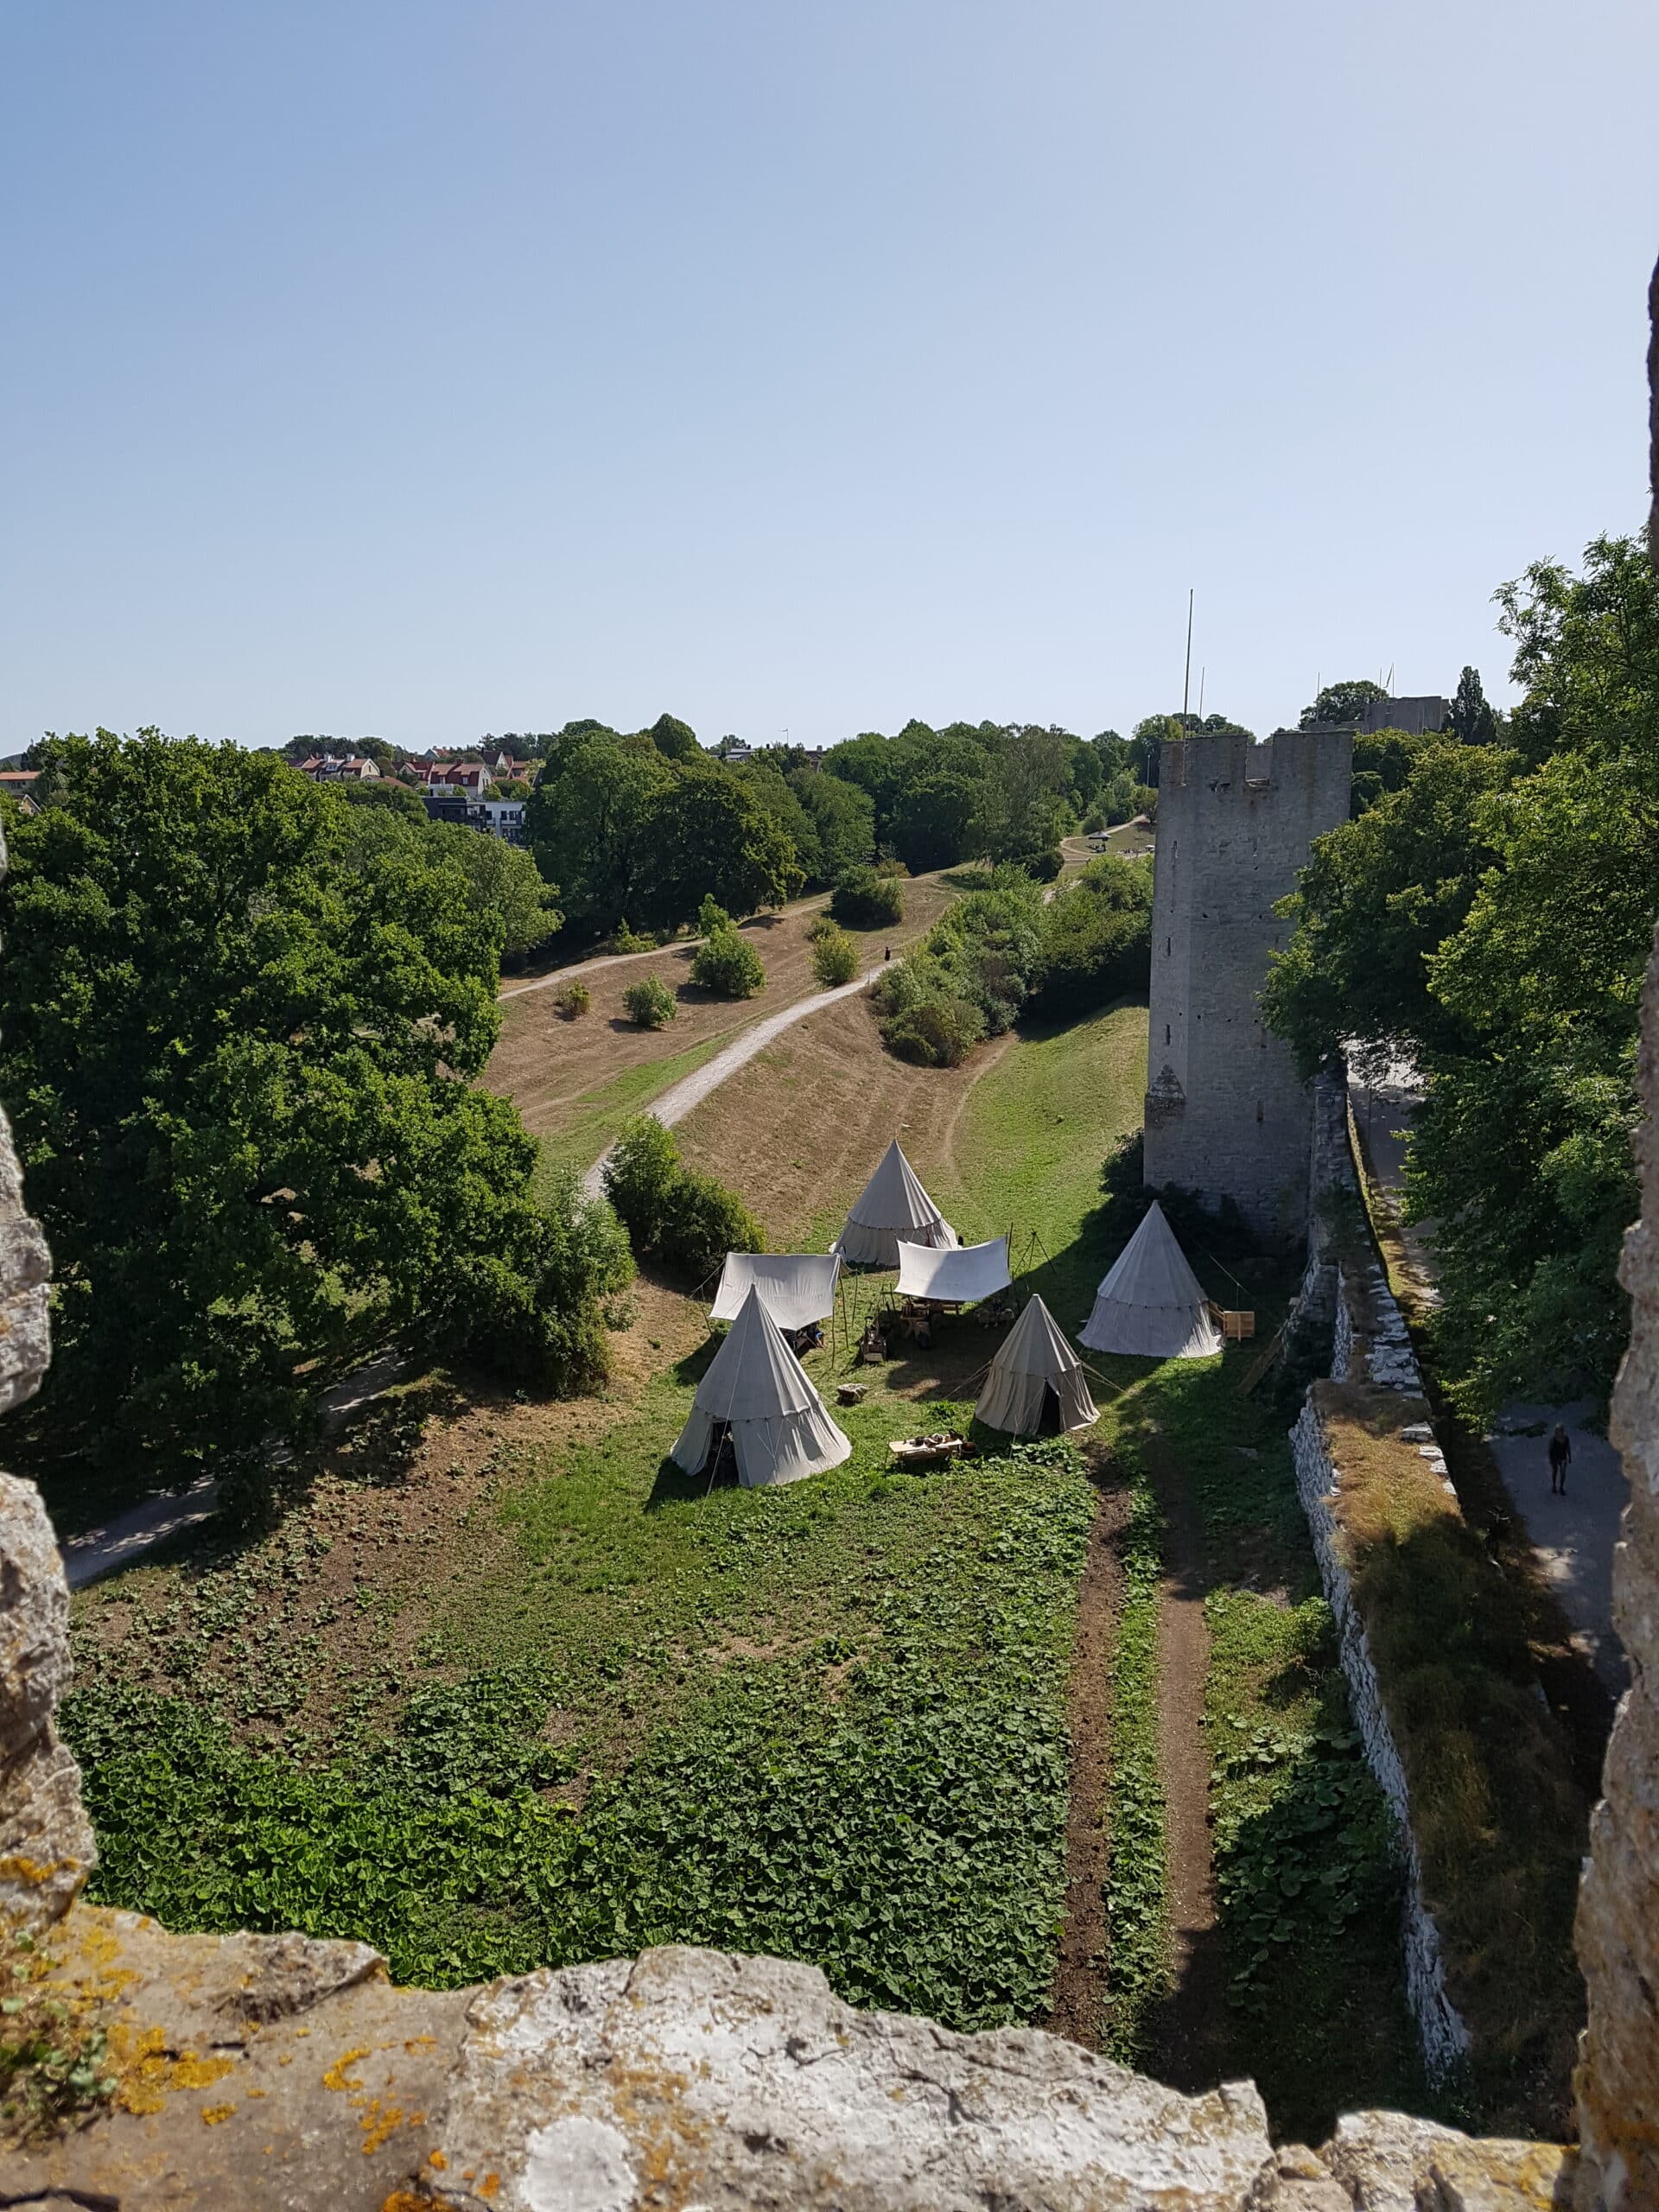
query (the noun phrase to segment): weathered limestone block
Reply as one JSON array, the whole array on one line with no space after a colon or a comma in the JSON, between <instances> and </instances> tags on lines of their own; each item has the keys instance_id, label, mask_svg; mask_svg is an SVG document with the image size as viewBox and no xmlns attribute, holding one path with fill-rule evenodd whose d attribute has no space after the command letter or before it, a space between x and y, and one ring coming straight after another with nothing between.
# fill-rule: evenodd
<instances>
[{"instance_id":1,"label":"weathered limestone block","mask_svg":"<svg viewBox=\"0 0 1659 2212\"><path fill-rule=\"evenodd\" d=\"M1604 1770L1604 1796L1591 1820L1591 1853L1580 1893L1575 1942L1587 1985L1588 2018L1575 2084L1586 2164L1579 2202L1614 2211L1659 2205L1659 962L1649 968L1644 1005L1639 1079L1648 1111L1638 1140L1643 1215L1626 1239L1621 1277L1632 1299L1632 1335L1615 1395L1611 1433L1622 1452L1630 1492L1614 1564L1614 1620L1630 1661L1632 1679L1616 1719Z\"/></svg>"},{"instance_id":2,"label":"weathered limestone block","mask_svg":"<svg viewBox=\"0 0 1659 2212\"><path fill-rule=\"evenodd\" d=\"M1357 2212L1558 2212L1565 2203L1577 2160L1573 2151L1559 2146L1494 2139L1475 2139L1434 2123L1387 2111L1344 2115L1321 2155L1325 2164L1343 2184Z\"/></svg>"},{"instance_id":3,"label":"weathered limestone block","mask_svg":"<svg viewBox=\"0 0 1659 2212\"><path fill-rule=\"evenodd\" d=\"M980 2212L986 2204L1056 2211L1241 2207L1272 2158L1261 2099L1248 2083L1188 2099L1040 2031L956 2035L921 2018L855 2011L836 1998L816 1967L671 1947L625 1961L532 1975L481 1993L471 2005L459 2079L439 2125L445 2164L424 2186L467 2212L620 2212L670 2203L838 2208L838 2212Z\"/></svg>"},{"instance_id":4,"label":"weathered limestone block","mask_svg":"<svg viewBox=\"0 0 1659 2212\"><path fill-rule=\"evenodd\" d=\"M437 2142L429 2127L458 2062L466 1996L391 1988L381 1957L366 1946L291 1936L173 1936L142 1916L78 1905L48 1937L54 1990L72 2020L103 2028L116 2089L111 2105L88 2126L25 2152L0 2145L0 2205L35 2190L42 2200L153 2212L372 2212L408 2202L404 2192Z\"/></svg>"},{"instance_id":5,"label":"weathered limestone block","mask_svg":"<svg viewBox=\"0 0 1659 2212\"><path fill-rule=\"evenodd\" d=\"M32 1928L49 1924L67 1910L96 1861L96 1847L81 1802L79 1769L57 1737L53 1714L69 1681L68 1596L51 1525L34 1484L0 1474L0 1913Z\"/></svg>"}]
</instances>

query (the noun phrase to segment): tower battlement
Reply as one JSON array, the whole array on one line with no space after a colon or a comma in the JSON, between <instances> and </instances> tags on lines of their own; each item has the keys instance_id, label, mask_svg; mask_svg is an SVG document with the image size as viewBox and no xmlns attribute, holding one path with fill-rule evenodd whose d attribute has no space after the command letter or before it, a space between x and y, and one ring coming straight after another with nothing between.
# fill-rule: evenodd
<instances>
[{"instance_id":1,"label":"tower battlement","mask_svg":"<svg viewBox=\"0 0 1659 2212\"><path fill-rule=\"evenodd\" d=\"M1214 1211L1230 1198L1257 1233L1274 1239L1299 1237L1306 1228L1312 1099L1287 1046L1266 1029L1256 999L1272 953L1287 942L1291 926L1272 910L1294 887L1313 839L1347 818L1351 777L1351 732L1278 730L1266 741L1233 734L1197 736L1164 745L1160 762L1153 922L1147 1085L1144 1117L1146 1181L1192 1189Z\"/></svg>"}]
</instances>

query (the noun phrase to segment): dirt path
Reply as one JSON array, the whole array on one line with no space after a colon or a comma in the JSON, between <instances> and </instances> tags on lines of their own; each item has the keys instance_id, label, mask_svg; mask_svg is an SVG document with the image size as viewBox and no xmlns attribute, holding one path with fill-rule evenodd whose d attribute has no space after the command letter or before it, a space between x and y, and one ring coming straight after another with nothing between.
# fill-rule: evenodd
<instances>
[{"instance_id":1,"label":"dirt path","mask_svg":"<svg viewBox=\"0 0 1659 2212\"><path fill-rule=\"evenodd\" d=\"M1104 1891L1110 1845L1105 1822L1111 1745L1111 1671L1123 1586L1117 1545L1128 1519L1128 1493L1111 1478L1107 1454L1090 1451L1087 1457L1100 1494L1080 1587L1070 1687L1071 1779L1067 1834L1067 1879L1065 1919L1046 2026L1088 2048L1098 2050L1109 1981L1108 1936Z\"/></svg>"},{"instance_id":2,"label":"dirt path","mask_svg":"<svg viewBox=\"0 0 1659 2212\"><path fill-rule=\"evenodd\" d=\"M728 1078L794 1024L859 993L880 973L883 963L876 963L850 983L825 990L799 1001L749 1028L704 1065L662 1093L652 1105L652 1115L668 1128L687 1116ZM609 1156L609 1149L586 1171L582 1182L585 1192L591 1197L601 1195L603 1164Z\"/></svg>"},{"instance_id":3,"label":"dirt path","mask_svg":"<svg viewBox=\"0 0 1659 2212\"><path fill-rule=\"evenodd\" d=\"M1215 2087L1222 2074L1221 2033L1224 2001L1208 1818L1210 1760L1202 1726L1210 1641L1202 1608L1206 1577L1198 1516L1179 1463L1154 1433L1146 1439L1147 1463L1165 1522L1166 1577L1160 1590L1159 1631L1159 1757L1166 1796L1167 1903L1172 1941L1172 1993L1152 2020L1156 2077L1188 2092Z\"/></svg>"}]
</instances>

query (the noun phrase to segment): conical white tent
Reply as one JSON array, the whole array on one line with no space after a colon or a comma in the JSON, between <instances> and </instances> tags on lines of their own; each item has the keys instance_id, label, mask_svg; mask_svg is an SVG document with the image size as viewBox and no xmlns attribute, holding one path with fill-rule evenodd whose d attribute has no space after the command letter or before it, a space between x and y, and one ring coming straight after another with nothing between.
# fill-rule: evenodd
<instances>
[{"instance_id":1,"label":"conical white tent","mask_svg":"<svg viewBox=\"0 0 1659 2212\"><path fill-rule=\"evenodd\" d=\"M716 1421L729 1423L740 1483L746 1487L791 1482L842 1463L851 1454L851 1442L829 1416L817 1389L787 1344L754 1285L697 1389L691 1413L671 1452L674 1461L690 1473L705 1465Z\"/></svg>"},{"instance_id":2,"label":"conical white tent","mask_svg":"<svg viewBox=\"0 0 1659 2212\"><path fill-rule=\"evenodd\" d=\"M1090 1425L1098 1418L1079 1362L1039 1296L1034 1294L993 1358L975 1412L986 1425L1017 1433L1035 1433L1041 1423L1047 1395L1052 1389L1058 1401L1060 1428L1069 1430Z\"/></svg>"},{"instance_id":3,"label":"conical white tent","mask_svg":"<svg viewBox=\"0 0 1659 2212\"><path fill-rule=\"evenodd\" d=\"M956 1248L960 1242L924 1189L895 1138L849 1212L844 1227L831 1249L844 1260L857 1264L897 1267L899 1241L938 1249Z\"/></svg>"},{"instance_id":4,"label":"conical white tent","mask_svg":"<svg viewBox=\"0 0 1659 2212\"><path fill-rule=\"evenodd\" d=\"M1203 1357L1221 1351L1223 1338L1208 1310L1206 1294L1185 1258L1156 1200L1101 1285L1089 1319L1077 1341L1096 1351L1164 1359Z\"/></svg>"}]
</instances>

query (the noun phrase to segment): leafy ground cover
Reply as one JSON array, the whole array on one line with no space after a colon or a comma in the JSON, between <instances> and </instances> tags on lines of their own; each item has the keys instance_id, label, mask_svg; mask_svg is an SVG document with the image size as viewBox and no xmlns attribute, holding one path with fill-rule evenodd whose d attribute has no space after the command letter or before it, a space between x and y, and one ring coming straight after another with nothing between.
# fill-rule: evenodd
<instances>
[{"instance_id":1,"label":"leafy ground cover","mask_svg":"<svg viewBox=\"0 0 1659 2212\"><path fill-rule=\"evenodd\" d=\"M575 1496L554 1502L532 1484L512 1503L524 1550L570 1626L560 1646L416 1691L390 1732L356 1734L349 1717L317 1763L239 1740L226 1707L200 1690L214 1643L236 1638L233 1617L189 1654L197 1695L106 1681L79 1692L65 1711L103 1852L96 1893L184 1928L293 1927L374 1942L401 1978L444 1985L679 1939L812 1958L850 1999L929 2012L964 2027L1031 2018L1046 1989L1060 1914L1067 1768L1065 1676L1072 1603L1093 1497L1071 1448L1056 1443L896 1484L871 1467L886 1435L866 1424L854 1461L806 1491L711 1493L671 1481L618 1542L584 1522L605 1459L573 1470ZM517 1619L496 1618L476 1642L521 1643Z\"/></svg>"}]
</instances>

